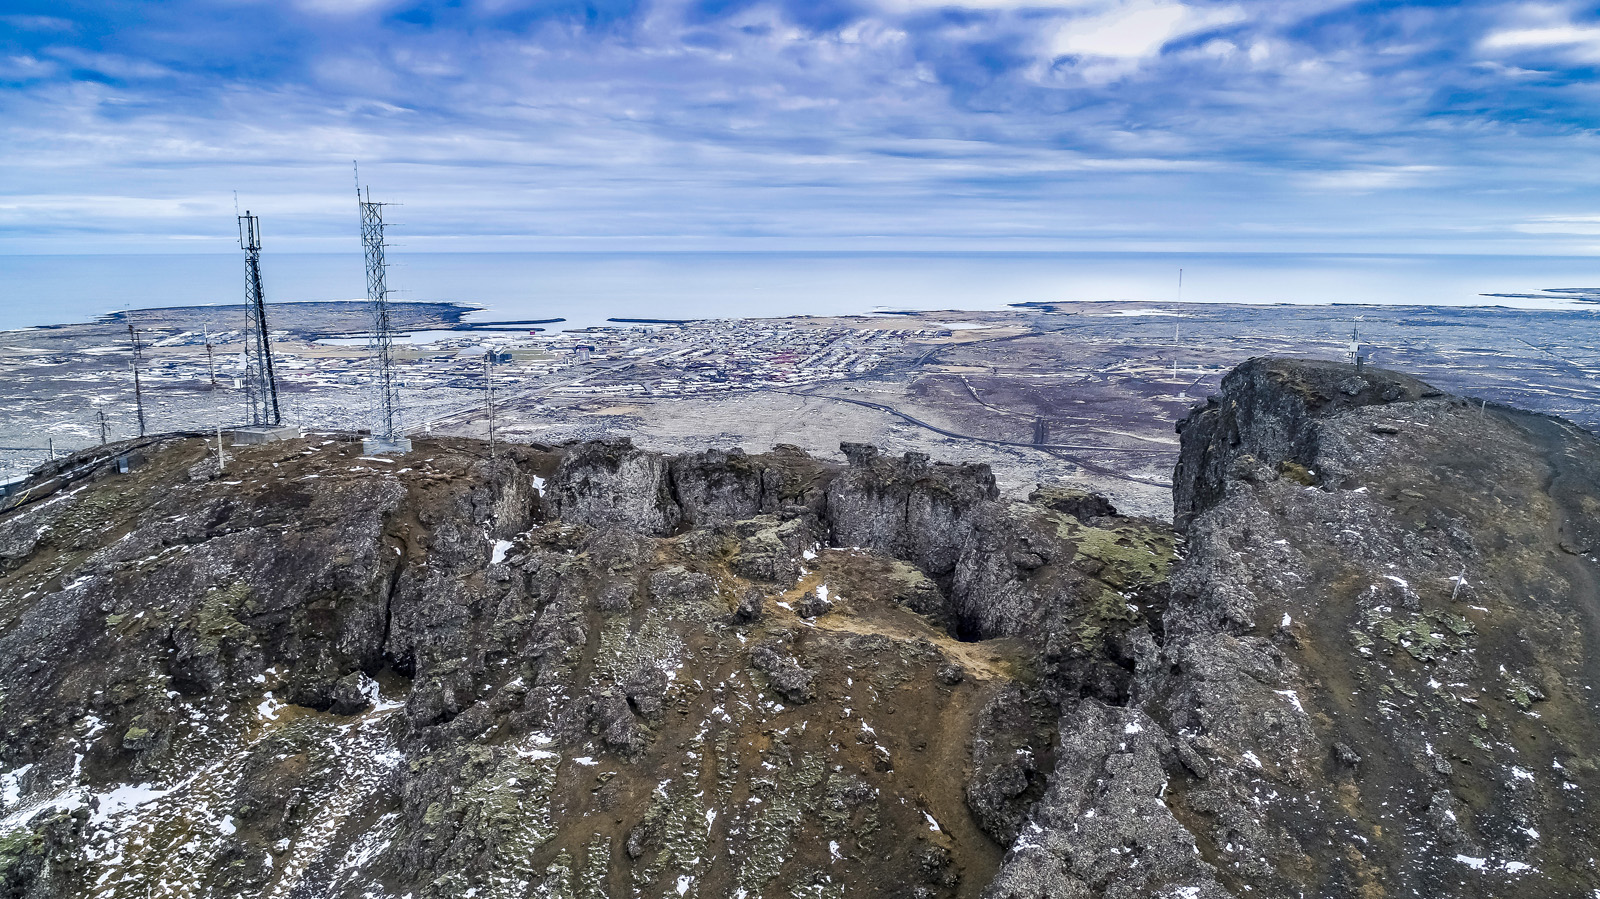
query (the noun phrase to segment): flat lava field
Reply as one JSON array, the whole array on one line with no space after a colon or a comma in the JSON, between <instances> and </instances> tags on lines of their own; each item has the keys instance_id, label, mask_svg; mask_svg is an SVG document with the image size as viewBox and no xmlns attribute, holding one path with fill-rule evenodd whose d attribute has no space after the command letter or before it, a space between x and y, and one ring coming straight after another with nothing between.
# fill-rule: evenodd
<instances>
[{"instance_id":1,"label":"flat lava field","mask_svg":"<svg viewBox=\"0 0 1600 899\"><path fill-rule=\"evenodd\" d=\"M1221 376L1246 358L1270 354L1347 360L1354 329L1371 364L1410 373L1444 390L1559 416L1600 431L1600 310L1535 311L1493 307L1293 306L1105 302L1052 304L994 312L943 312L713 321L547 333L509 324L497 331L461 322L469 307L440 303L394 303L403 329L429 335L427 343L403 343L398 356L406 425L413 431L483 436L488 432L484 348L502 352L492 370L496 438L544 442L626 435L642 446L676 452L715 446L759 451L787 442L817 454L836 455L840 441L876 442L888 452L921 451L943 460L988 462L1005 492L1025 494L1037 484L1068 484L1102 491L1127 513L1170 516L1169 480L1177 449L1176 421L1218 387ZM100 412L112 440L135 432L126 312L93 323L0 332L0 479L17 476L44 459L53 438L57 452L88 447L100 440ZM242 308L215 306L133 312L144 345L141 371L148 431L211 430L244 422L246 406L238 378ZM269 306L285 420L313 430L358 430L370 422L361 303ZM214 350L208 367L205 345L209 330Z\"/></svg>"}]
</instances>

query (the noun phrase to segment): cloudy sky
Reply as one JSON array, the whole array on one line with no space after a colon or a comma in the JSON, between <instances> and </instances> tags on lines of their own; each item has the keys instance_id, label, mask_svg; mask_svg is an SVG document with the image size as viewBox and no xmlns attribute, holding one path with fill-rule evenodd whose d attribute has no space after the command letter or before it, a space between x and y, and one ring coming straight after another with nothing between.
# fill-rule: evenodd
<instances>
[{"instance_id":1,"label":"cloudy sky","mask_svg":"<svg viewBox=\"0 0 1600 899\"><path fill-rule=\"evenodd\" d=\"M619 249L1009 249L1580 254L1600 250L1600 18L1594 6L1531 3L1174 2L1163 0L483 0L422 4L392 0L273 0L106 2L8 0L0 25L0 253L230 251L234 195L262 215L279 249L345 250L354 231L351 159L380 198L397 201L409 251Z\"/></svg>"}]
</instances>

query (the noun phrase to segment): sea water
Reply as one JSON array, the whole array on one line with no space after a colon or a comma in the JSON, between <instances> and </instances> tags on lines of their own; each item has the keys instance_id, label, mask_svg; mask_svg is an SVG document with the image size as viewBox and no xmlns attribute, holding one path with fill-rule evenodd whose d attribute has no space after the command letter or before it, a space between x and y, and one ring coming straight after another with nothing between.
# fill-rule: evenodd
<instances>
[{"instance_id":1,"label":"sea water","mask_svg":"<svg viewBox=\"0 0 1600 899\"><path fill-rule=\"evenodd\" d=\"M1600 309L1556 296L1527 299L1483 295L1600 286L1600 260L1582 257L1125 253L885 253L739 252L717 253L410 253L392 247L389 284L398 300L443 300L482 306L471 321L564 318L566 328L600 325L612 318L674 319L867 313L906 310L993 310L1013 304L1103 300L1325 304L1497 305L1554 309ZM89 320L107 312L148 307L239 303L243 295L243 261L232 254L0 256L0 329ZM364 267L360 254L275 254L268 247L261 259L268 302L351 299L365 296Z\"/></svg>"}]
</instances>

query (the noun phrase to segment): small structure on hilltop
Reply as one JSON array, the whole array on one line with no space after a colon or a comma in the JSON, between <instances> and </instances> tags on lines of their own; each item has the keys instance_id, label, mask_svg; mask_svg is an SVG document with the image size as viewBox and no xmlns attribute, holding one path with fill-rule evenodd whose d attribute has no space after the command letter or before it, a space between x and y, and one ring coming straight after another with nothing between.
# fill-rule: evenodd
<instances>
[{"instance_id":1,"label":"small structure on hilltop","mask_svg":"<svg viewBox=\"0 0 1600 899\"><path fill-rule=\"evenodd\" d=\"M299 435L297 429L283 425L265 311L260 265L261 236L259 218L247 211L238 217L240 244L246 255L246 285L245 370L244 385L250 412L250 424L232 431L235 444L260 444Z\"/></svg>"}]
</instances>

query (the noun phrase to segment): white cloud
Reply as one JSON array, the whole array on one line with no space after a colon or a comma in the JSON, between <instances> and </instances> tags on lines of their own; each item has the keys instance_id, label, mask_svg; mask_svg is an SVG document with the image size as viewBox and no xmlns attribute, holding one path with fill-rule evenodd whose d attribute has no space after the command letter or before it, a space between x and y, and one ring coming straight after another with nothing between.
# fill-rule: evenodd
<instances>
[{"instance_id":1,"label":"white cloud","mask_svg":"<svg viewBox=\"0 0 1600 899\"><path fill-rule=\"evenodd\" d=\"M988 9L1007 10L1030 9L1076 9L1103 5L1099 0L880 0L879 7L892 12L902 12L926 9Z\"/></svg>"},{"instance_id":2,"label":"white cloud","mask_svg":"<svg viewBox=\"0 0 1600 899\"><path fill-rule=\"evenodd\" d=\"M1558 49L1573 52L1579 57L1592 60L1600 59L1600 27L1565 24L1553 26L1502 30L1487 35L1480 44L1483 49L1491 51L1523 51L1537 49Z\"/></svg>"},{"instance_id":3,"label":"white cloud","mask_svg":"<svg viewBox=\"0 0 1600 899\"><path fill-rule=\"evenodd\" d=\"M1401 165L1397 166L1376 166L1315 173L1306 177L1306 182L1313 190L1348 193L1358 193L1411 187L1420 183L1425 175L1438 171L1440 167L1428 165Z\"/></svg>"},{"instance_id":4,"label":"white cloud","mask_svg":"<svg viewBox=\"0 0 1600 899\"><path fill-rule=\"evenodd\" d=\"M1131 0L1102 8L1087 16L1075 18L1061 23L1050 42L1050 49L1055 56L1078 55L1131 59L1140 59L1153 55L1173 39L1204 29L1241 20L1244 13L1235 7L1206 10L1160 0Z\"/></svg>"},{"instance_id":5,"label":"white cloud","mask_svg":"<svg viewBox=\"0 0 1600 899\"><path fill-rule=\"evenodd\" d=\"M393 4L396 0L293 0L295 6L303 11L335 16L355 15Z\"/></svg>"},{"instance_id":6,"label":"white cloud","mask_svg":"<svg viewBox=\"0 0 1600 899\"><path fill-rule=\"evenodd\" d=\"M1537 218L1514 225L1513 230L1521 233L1538 234L1600 235L1600 216L1549 216Z\"/></svg>"}]
</instances>

